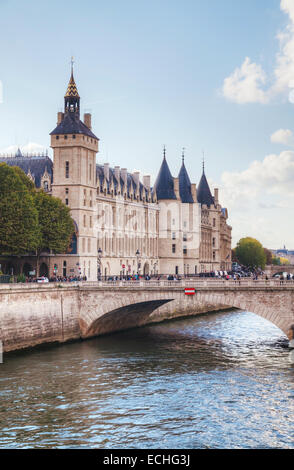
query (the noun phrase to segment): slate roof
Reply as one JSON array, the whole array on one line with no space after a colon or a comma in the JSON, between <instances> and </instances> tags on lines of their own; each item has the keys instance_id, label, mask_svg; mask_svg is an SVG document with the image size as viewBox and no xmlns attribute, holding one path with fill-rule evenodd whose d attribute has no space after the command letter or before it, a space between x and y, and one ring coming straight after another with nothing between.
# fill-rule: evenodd
<instances>
[{"instance_id":1,"label":"slate roof","mask_svg":"<svg viewBox=\"0 0 294 470\"><path fill-rule=\"evenodd\" d=\"M181 168L178 176L179 180L179 189L181 200L184 203L194 203L194 202L191 191L191 183L183 160Z\"/></svg>"},{"instance_id":2,"label":"slate roof","mask_svg":"<svg viewBox=\"0 0 294 470\"><path fill-rule=\"evenodd\" d=\"M165 156L164 155L163 161L153 188L154 192L156 190L157 200L172 199L177 199L174 190L174 181L168 166Z\"/></svg>"},{"instance_id":3,"label":"slate roof","mask_svg":"<svg viewBox=\"0 0 294 470\"><path fill-rule=\"evenodd\" d=\"M63 120L61 122L49 135L72 134L82 134L95 139L100 140L94 134L79 118L79 116L74 113L66 113Z\"/></svg>"},{"instance_id":4,"label":"slate roof","mask_svg":"<svg viewBox=\"0 0 294 470\"><path fill-rule=\"evenodd\" d=\"M35 184L38 189L41 183L41 178L46 170L50 176L52 183L53 177L53 161L47 156L23 156L19 150L18 151L15 157L0 157L0 163L5 163L11 166L18 166L27 174L30 172L34 179Z\"/></svg>"},{"instance_id":5,"label":"slate roof","mask_svg":"<svg viewBox=\"0 0 294 470\"><path fill-rule=\"evenodd\" d=\"M107 182L107 194L110 194L110 188L113 181L114 189L114 195L118 194L118 192L123 193L124 181L120 175L119 182L115 175L115 170L109 167L109 179ZM137 185L131 173L127 173L127 193L128 197L134 196L133 197L135 200ZM97 182L100 186L100 191L103 192L104 170L104 166L96 163L96 178ZM139 181L139 194L140 200L143 200L143 195L147 201L148 196L148 191L143 184Z\"/></svg>"},{"instance_id":6,"label":"slate roof","mask_svg":"<svg viewBox=\"0 0 294 470\"><path fill-rule=\"evenodd\" d=\"M207 205L207 206L214 205L214 199L212 195L205 175L204 170L197 190L197 198L199 203Z\"/></svg>"}]
</instances>

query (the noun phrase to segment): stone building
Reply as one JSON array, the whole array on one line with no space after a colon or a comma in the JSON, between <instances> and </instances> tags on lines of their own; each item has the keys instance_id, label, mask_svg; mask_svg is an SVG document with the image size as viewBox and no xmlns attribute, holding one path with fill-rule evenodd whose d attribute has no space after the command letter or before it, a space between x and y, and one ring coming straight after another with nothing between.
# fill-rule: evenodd
<instances>
[{"instance_id":1,"label":"stone building","mask_svg":"<svg viewBox=\"0 0 294 470\"><path fill-rule=\"evenodd\" d=\"M219 203L217 189L211 194L204 170L198 188L191 182L186 169L183 154L181 168L177 178L172 177L167 162L165 149L161 167L153 188L148 174L140 181L140 172L129 173L125 167L96 164L96 158L100 139L92 132L91 115L87 113L80 120L80 98L72 72L64 100L64 111L57 114L57 126L51 133L51 146L53 150L53 162L47 155L23 156L19 150L14 157L1 157L0 161L21 167L39 188L60 199L70 207L76 230L67 254L44 253L41 262L41 274L53 275L54 265L59 275L86 275L88 280L96 280L102 276L123 276L129 274L154 275L161 274L190 275L222 269L231 269L231 228L227 223L228 213ZM13 261L15 271L28 273L34 267L34 258L25 256Z\"/></svg>"}]
</instances>

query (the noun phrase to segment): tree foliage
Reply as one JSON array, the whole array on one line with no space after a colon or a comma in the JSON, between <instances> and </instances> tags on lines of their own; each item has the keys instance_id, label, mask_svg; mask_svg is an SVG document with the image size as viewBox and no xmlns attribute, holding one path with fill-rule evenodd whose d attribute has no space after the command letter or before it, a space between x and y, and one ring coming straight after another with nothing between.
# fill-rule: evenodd
<instances>
[{"instance_id":1,"label":"tree foliage","mask_svg":"<svg viewBox=\"0 0 294 470\"><path fill-rule=\"evenodd\" d=\"M0 163L0 253L10 255L19 255L36 249L40 240L40 233L38 219L38 212L34 202L34 198L33 194L24 183L17 170L15 172L15 167L11 167L4 163Z\"/></svg>"},{"instance_id":2,"label":"tree foliage","mask_svg":"<svg viewBox=\"0 0 294 470\"><path fill-rule=\"evenodd\" d=\"M264 247L264 251L266 256L266 265L271 265L272 263L273 256L271 251L269 249L265 248Z\"/></svg>"},{"instance_id":3,"label":"tree foliage","mask_svg":"<svg viewBox=\"0 0 294 470\"><path fill-rule=\"evenodd\" d=\"M38 250L47 249L51 250L55 253L63 253L67 251L74 231L74 226L73 221L70 215L70 209L62 203L60 199L48 195L43 191L35 193L35 202L39 217L39 222L41 233Z\"/></svg>"},{"instance_id":4,"label":"tree foliage","mask_svg":"<svg viewBox=\"0 0 294 470\"><path fill-rule=\"evenodd\" d=\"M0 254L15 255L19 255L34 251L39 258L41 252L45 249L51 250L55 253L65 253L70 244L71 237L74 232L74 224L70 214L70 209L57 198L50 196L42 190L36 190L35 186L32 182L19 167L11 167L4 163L0 164Z\"/></svg>"},{"instance_id":5,"label":"tree foliage","mask_svg":"<svg viewBox=\"0 0 294 470\"><path fill-rule=\"evenodd\" d=\"M264 269L266 261L266 255L264 249L262 245L259 241L255 239L250 237L246 237L239 240L237 245L235 251L236 256L239 263L249 268L255 268L259 267Z\"/></svg>"}]
</instances>

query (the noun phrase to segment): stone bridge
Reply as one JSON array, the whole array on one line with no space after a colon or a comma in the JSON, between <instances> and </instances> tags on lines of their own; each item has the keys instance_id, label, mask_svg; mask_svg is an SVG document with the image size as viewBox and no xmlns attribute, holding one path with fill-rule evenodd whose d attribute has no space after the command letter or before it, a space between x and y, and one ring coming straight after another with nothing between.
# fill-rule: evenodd
<instances>
[{"instance_id":1,"label":"stone bridge","mask_svg":"<svg viewBox=\"0 0 294 470\"><path fill-rule=\"evenodd\" d=\"M193 282L189 281L180 285L175 282L167 283L163 285L152 285L145 283L135 286L130 285L124 286L106 285L102 287L86 285L82 288L81 295L82 306L87 304L87 308L82 308L80 318L80 325L82 337L96 336L105 333L143 325L147 323L187 315L192 315L234 307L254 313L270 321L282 330L290 338L294 320L294 285L293 281L281 283L274 281L253 281L237 282L208 280L208 281ZM185 295L185 287L195 287L195 295Z\"/></svg>"},{"instance_id":2,"label":"stone bridge","mask_svg":"<svg viewBox=\"0 0 294 470\"><path fill-rule=\"evenodd\" d=\"M268 265L267 267L266 265L265 272L266 274L271 277L278 273L285 272L289 273L294 274L294 265Z\"/></svg>"},{"instance_id":3,"label":"stone bridge","mask_svg":"<svg viewBox=\"0 0 294 470\"><path fill-rule=\"evenodd\" d=\"M74 339L87 338L183 316L194 315L233 307L255 313L276 325L292 340L294 317L294 282L274 280L266 281L244 280L240 282L217 280L181 281L162 281L103 283L56 284L33 285L9 285L0 287L0 337L5 351L27 347L46 342L62 342ZM186 287L195 288L195 295L185 295Z\"/></svg>"}]
</instances>

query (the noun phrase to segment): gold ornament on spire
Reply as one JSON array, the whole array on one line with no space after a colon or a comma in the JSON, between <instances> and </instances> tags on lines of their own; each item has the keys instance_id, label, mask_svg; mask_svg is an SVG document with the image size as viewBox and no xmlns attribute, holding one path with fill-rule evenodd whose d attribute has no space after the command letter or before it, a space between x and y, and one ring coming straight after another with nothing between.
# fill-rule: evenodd
<instances>
[{"instance_id":1,"label":"gold ornament on spire","mask_svg":"<svg viewBox=\"0 0 294 470\"><path fill-rule=\"evenodd\" d=\"M71 57L71 75L70 79L65 96L66 97L79 97L78 91L77 88L73 75L73 67L74 59L75 58Z\"/></svg>"}]
</instances>

